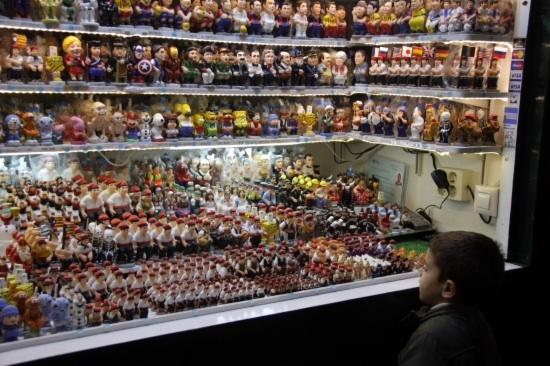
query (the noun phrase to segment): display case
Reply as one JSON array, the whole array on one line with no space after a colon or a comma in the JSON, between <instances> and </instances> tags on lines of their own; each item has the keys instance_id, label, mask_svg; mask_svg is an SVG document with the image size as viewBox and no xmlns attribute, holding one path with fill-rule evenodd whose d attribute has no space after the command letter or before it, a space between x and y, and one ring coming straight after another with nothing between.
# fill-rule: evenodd
<instances>
[{"instance_id":1,"label":"display case","mask_svg":"<svg viewBox=\"0 0 550 366\"><path fill-rule=\"evenodd\" d=\"M20 42L36 45L44 58L44 69L38 78L29 78L27 68L19 80L7 76L0 85L0 99L7 113L23 107L39 116L51 116L53 126L60 126L57 140L44 141L41 133L34 144L6 138L0 149L0 158L18 175L22 163L38 174L45 157L54 157L59 165L70 164L68 157L79 159L87 183L93 181L110 167L120 168L148 158L160 163L167 159L192 164L193 159L208 158L220 165L220 183L230 183L230 154L246 156L259 165L262 155L279 156L310 153L319 165L318 178L328 181L348 170L358 176L382 178L376 198L398 202L401 207L417 208L430 219L429 230L407 230L400 225L390 232L375 231L378 238L394 239L416 237L426 232L469 228L495 238L507 252L510 220L515 134L513 128L513 107L520 104L513 87L522 81L514 71L525 45L513 38L524 37L526 33L499 28L466 32L428 32L393 35L355 34L352 26L355 4L346 3L348 26L343 37L322 38L238 33L198 31L144 24L111 24L97 12L97 22L49 22L33 7L33 19L2 18L3 43ZM313 53L316 65L322 61L318 56L326 51L335 61L344 50L345 81L301 85L301 81L286 84L280 79L273 83L266 79L257 84L252 79L230 83L210 81L205 65L193 78L185 76L187 66L179 56L189 61L189 52L207 52L209 47L220 53L223 48L234 53L238 64L239 51L246 51L248 57L258 50L264 55L274 49L282 60L281 50L306 63ZM140 338L148 337L147 324L161 329L168 322L186 322L185 329L200 328L214 323L201 324L201 318L234 311L236 317L246 316L247 307L269 312L270 305L335 292L354 290L363 293L366 287L383 288L393 281L409 283L416 273L408 273L333 285L167 315L152 314L149 318L77 330L0 345L0 350L15 355L25 349L89 336L96 340L103 333L116 337L130 330ZM131 70L119 79L79 80L79 72L71 76L70 65L59 75L54 72L64 64L59 58L68 38L74 36L84 46L83 59L92 57L92 47L108 45L112 52L120 45L126 54L124 70ZM431 70L429 84L422 84L422 74L396 72L397 81L391 82L391 60L404 58L408 68L418 60L426 59L435 70L437 58L442 65L441 84L433 85ZM156 125L155 114L182 120L200 112L202 120L188 135L166 136L166 126ZM177 72L182 79L174 82L155 75L154 53L161 49L177 59ZM396 115L400 112L409 118L402 136L396 124L389 133L376 133L374 129L380 121L378 107ZM388 75L369 71L370 78L363 83L355 75L357 53L362 53L370 65L379 58L388 70ZM290 116L296 113L296 129L285 134L268 129L273 114L280 122L282 110ZM150 134L128 136L130 118L141 118L140 113L149 113L152 121ZM228 133L223 126L224 109L234 120L236 111L246 112L250 117L241 133L236 132L236 122ZM344 110L343 128L325 130L326 106ZM487 70L493 59L500 72L492 81L474 72L477 67ZM445 187L440 187L429 172L441 170L452 178ZM259 113L264 130L255 136L249 129L254 113ZM114 118L117 112L126 117L126 127L117 132ZM470 72L460 76L460 65L453 64L455 58L464 59ZM208 114L202 111L215 112L215 132L208 132ZM528 11L513 3L516 18L528 19ZM138 53L146 54L148 46L153 56L146 62L131 59ZM130 185L140 185L132 171L125 173ZM414 136L414 121L422 119L421 134ZM94 110L102 103L109 117L102 117ZM97 347L85 341L74 347L80 350ZM3 68L12 66L5 61L12 56L4 46ZM106 118L106 128L94 130L102 118ZM448 136L441 135L446 122L450 123ZM399 173L402 184L392 181L394 173ZM492 125L489 116L496 116L497 122ZM192 112L186 114L183 105L189 106ZM406 75L406 81L399 81L400 75ZM321 303L309 300L315 307Z\"/></svg>"}]
</instances>

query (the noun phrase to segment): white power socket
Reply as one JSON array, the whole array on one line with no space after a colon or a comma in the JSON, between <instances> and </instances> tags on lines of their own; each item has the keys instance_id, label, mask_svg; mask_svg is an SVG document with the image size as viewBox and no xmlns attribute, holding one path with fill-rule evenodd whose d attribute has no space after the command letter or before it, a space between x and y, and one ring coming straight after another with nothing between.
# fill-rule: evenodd
<instances>
[{"instance_id":1,"label":"white power socket","mask_svg":"<svg viewBox=\"0 0 550 366\"><path fill-rule=\"evenodd\" d=\"M447 179L449 183L449 200L460 201L468 201L470 197L467 187L468 186L469 172L468 170L464 170L451 168L441 168L441 170L445 171L447 175ZM438 196L444 198L448 195L445 189L438 189Z\"/></svg>"},{"instance_id":2,"label":"white power socket","mask_svg":"<svg viewBox=\"0 0 550 366\"><path fill-rule=\"evenodd\" d=\"M498 208L499 192L499 187L493 187L481 185L476 185L475 190L474 211L483 215L497 217Z\"/></svg>"}]
</instances>

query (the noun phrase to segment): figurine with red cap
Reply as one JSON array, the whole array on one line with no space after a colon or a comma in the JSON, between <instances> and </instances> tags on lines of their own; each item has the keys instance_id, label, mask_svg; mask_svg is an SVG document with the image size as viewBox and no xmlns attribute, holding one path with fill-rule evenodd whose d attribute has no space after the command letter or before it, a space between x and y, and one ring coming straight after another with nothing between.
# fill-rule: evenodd
<instances>
[{"instance_id":1,"label":"figurine with red cap","mask_svg":"<svg viewBox=\"0 0 550 366\"><path fill-rule=\"evenodd\" d=\"M127 182L122 180L116 183L117 191L108 198L107 202L109 206L109 210L112 216L121 217L124 212L130 212L132 209L130 202L130 198L128 194L128 186Z\"/></svg>"}]
</instances>

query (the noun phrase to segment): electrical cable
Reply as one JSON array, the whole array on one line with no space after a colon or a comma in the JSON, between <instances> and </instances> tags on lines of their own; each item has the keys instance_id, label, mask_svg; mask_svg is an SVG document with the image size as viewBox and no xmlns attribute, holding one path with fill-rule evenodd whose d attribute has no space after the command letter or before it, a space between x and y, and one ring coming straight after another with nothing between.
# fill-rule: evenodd
<instances>
[{"instance_id":1,"label":"electrical cable","mask_svg":"<svg viewBox=\"0 0 550 366\"><path fill-rule=\"evenodd\" d=\"M481 220L486 224L490 224L492 219L492 218L490 215L488 220L485 219L481 213L479 215ZM473 200L475 201L475 196L473 191L469 185L466 186L471 195Z\"/></svg>"},{"instance_id":2,"label":"electrical cable","mask_svg":"<svg viewBox=\"0 0 550 366\"><path fill-rule=\"evenodd\" d=\"M426 210L431 207L435 207L439 209L441 209L445 201L449 198L450 194L450 193L447 189L447 194L446 196L440 204L439 206L432 204L433 205L429 205L422 209L420 208L415 211L421 213L422 212L426 213Z\"/></svg>"}]
</instances>

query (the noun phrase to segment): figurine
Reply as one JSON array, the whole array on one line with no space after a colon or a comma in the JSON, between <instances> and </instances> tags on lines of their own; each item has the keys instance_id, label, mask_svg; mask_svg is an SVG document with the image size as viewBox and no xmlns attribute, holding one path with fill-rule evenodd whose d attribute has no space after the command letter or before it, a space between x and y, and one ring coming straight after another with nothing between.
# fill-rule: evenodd
<instances>
[{"instance_id":1,"label":"figurine","mask_svg":"<svg viewBox=\"0 0 550 366\"><path fill-rule=\"evenodd\" d=\"M21 126L22 126L20 118L14 114L10 114L5 117L4 122L5 126L6 144L8 146L21 146L20 137Z\"/></svg>"},{"instance_id":2,"label":"figurine","mask_svg":"<svg viewBox=\"0 0 550 366\"><path fill-rule=\"evenodd\" d=\"M231 112L226 112L221 116L220 121L220 129L219 127L221 138L228 139L232 139L233 137L234 124L234 120L232 115Z\"/></svg>"},{"instance_id":3,"label":"figurine","mask_svg":"<svg viewBox=\"0 0 550 366\"><path fill-rule=\"evenodd\" d=\"M500 68L498 65L499 58L492 58L491 60L490 67L487 69L486 74L486 86L487 90L496 90L498 86L499 75L500 73Z\"/></svg>"},{"instance_id":4,"label":"figurine","mask_svg":"<svg viewBox=\"0 0 550 366\"><path fill-rule=\"evenodd\" d=\"M394 11L394 6L392 1L385 1L385 3L380 5L379 13L380 17L380 21L379 30L381 35L394 35L394 29L397 19L396 15Z\"/></svg>"},{"instance_id":5,"label":"figurine","mask_svg":"<svg viewBox=\"0 0 550 366\"><path fill-rule=\"evenodd\" d=\"M459 65L455 67L455 71L457 79L457 88L460 89L468 89L470 86L470 67L468 64L468 57L464 56L460 58L460 63Z\"/></svg>"},{"instance_id":6,"label":"figurine","mask_svg":"<svg viewBox=\"0 0 550 366\"><path fill-rule=\"evenodd\" d=\"M81 42L77 37L73 36L68 36L63 40L62 47L65 53L64 59L64 63L67 71L69 75L69 81L83 81L83 77L86 65L82 56L82 46Z\"/></svg>"},{"instance_id":7,"label":"figurine","mask_svg":"<svg viewBox=\"0 0 550 366\"><path fill-rule=\"evenodd\" d=\"M0 312L0 319L2 326L2 339L4 343L10 342L17 341L19 337L20 320L20 314L18 308L14 305L6 305Z\"/></svg>"},{"instance_id":8,"label":"figurine","mask_svg":"<svg viewBox=\"0 0 550 366\"><path fill-rule=\"evenodd\" d=\"M215 76L214 80L216 85L227 86L231 84L231 78L232 74L231 67L232 66L229 60L229 53L228 49L224 47L220 47L218 50L218 59L214 66L215 72Z\"/></svg>"},{"instance_id":9,"label":"figurine","mask_svg":"<svg viewBox=\"0 0 550 366\"><path fill-rule=\"evenodd\" d=\"M380 32L379 27L381 22L380 15L378 12L379 8L377 2L370 1L367 5L365 9L366 13L366 21L365 25L367 34L371 35L379 35Z\"/></svg>"},{"instance_id":10,"label":"figurine","mask_svg":"<svg viewBox=\"0 0 550 366\"><path fill-rule=\"evenodd\" d=\"M317 82L319 86L332 86L332 77L333 79L331 64L331 55L327 52L321 52L318 58L318 62L316 66L318 78L317 77Z\"/></svg>"},{"instance_id":11,"label":"figurine","mask_svg":"<svg viewBox=\"0 0 550 366\"><path fill-rule=\"evenodd\" d=\"M260 55L259 50L255 49L250 52L250 61L248 64L248 73L247 73L249 81L251 87L259 89L261 86L261 81L263 76L263 72L262 67L260 63ZM273 0L266 0L271 1Z\"/></svg>"},{"instance_id":12,"label":"figurine","mask_svg":"<svg viewBox=\"0 0 550 366\"><path fill-rule=\"evenodd\" d=\"M71 144L76 145L83 145L87 143L87 141L85 123L81 118L76 116L72 116L70 119L72 124L73 130L71 138Z\"/></svg>"},{"instance_id":13,"label":"figurine","mask_svg":"<svg viewBox=\"0 0 550 366\"><path fill-rule=\"evenodd\" d=\"M174 21L176 12L172 5L173 0L157 0L152 3L152 7L154 10L153 15L151 20L156 28L174 28Z\"/></svg>"},{"instance_id":14,"label":"figurine","mask_svg":"<svg viewBox=\"0 0 550 366\"><path fill-rule=\"evenodd\" d=\"M336 4L334 1L330 1L327 5L326 12L322 18L323 32L323 37L329 37L333 38L336 31L337 24L336 13Z\"/></svg>"},{"instance_id":15,"label":"figurine","mask_svg":"<svg viewBox=\"0 0 550 366\"><path fill-rule=\"evenodd\" d=\"M124 142L124 135L126 128L126 124L124 115L121 111L117 111L112 114L111 118L111 122L108 127L108 135L109 141L118 142Z\"/></svg>"},{"instance_id":16,"label":"figurine","mask_svg":"<svg viewBox=\"0 0 550 366\"><path fill-rule=\"evenodd\" d=\"M425 22L426 24L426 13L423 0L411 0L410 4L411 12L411 17L409 23L411 33L426 33Z\"/></svg>"},{"instance_id":17,"label":"figurine","mask_svg":"<svg viewBox=\"0 0 550 366\"><path fill-rule=\"evenodd\" d=\"M366 21L367 23L367 3L363 0L359 0L352 11L353 25L353 33L352 33L354 37L363 36L367 34Z\"/></svg>"},{"instance_id":18,"label":"figurine","mask_svg":"<svg viewBox=\"0 0 550 366\"><path fill-rule=\"evenodd\" d=\"M96 20L96 10L98 6L97 0L79 0L78 3L78 13L79 11L78 22L85 26L93 26L97 27L99 25Z\"/></svg>"},{"instance_id":19,"label":"figurine","mask_svg":"<svg viewBox=\"0 0 550 366\"><path fill-rule=\"evenodd\" d=\"M428 13L425 25L426 30L430 33L433 33L437 31L444 32L439 28L440 22L443 18L443 12L441 8L441 0L431 0L431 5L432 9ZM446 32L446 26L445 29Z\"/></svg>"},{"instance_id":20,"label":"figurine","mask_svg":"<svg viewBox=\"0 0 550 366\"><path fill-rule=\"evenodd\" d=\"M214 33L227 34L232 33L233 23L233 17L232 10L238 12L241 16L244 7L237 11L237 7L240 7L238 3L236 7L233 10L232 7L231 0L222 0L218 9L214 23L213 30L214 28ZM244 11L246 19L248 20L246 11ZM238 27L236 27L236 31L239 32Z\"/></svg>"},{"instance_id":21,"label":"figurine","mask_svg":"<svg viewBox=\"0 0 550 366\"><path fill-rule=\"evenodd\" d=\"M462 30L465 32L472 32L475 28L478 13L476 8L474 7L475 3L475 0L466 0L466 5L463 10L462 23Z\"/></svg>"},{"instance_id":22,"label":"figurine","mask_svg":"<svg viewBox=\"0 0 550 366\"><path fill-rule=\"evenodd\" d=\"M236 138L244 138L246 135L246 130L248 126L247 113L245 110L239 110L232 112L232 116L234 123L234 134Z\"/></svg>"},{"instance_id":23,"label":"figurine","mask_svg":"<svg viewBox=\"0 0 550 366\"><path fill-rule=\"evenodd\" d=\"M345 64L347 60L347 54L343 51L338 51L335 56L335 64L332 66L331 71L333 78L335 86L345 86L347 82L347 78L348 70L347 66Z\"/></svg>"},{"instance_id":24,"label":"figurine","mask_svg":"<svg viewBox=\"0 0 550 366\"><path fill-rule=\"evenodd\" d=\"M438 132L438 124L435 115L434 109L432 104L428 103L426 106L426 117L424 121L424 128L422 134L422 140L426 142L434 142L437 136ZM420 114L420 108L419 111Z\"/></svg>"},{"instance_id":25,"label":"figurine","mask_svg":"<svg viewBox=\"0 0 550 366\"><path fill-rule=\"evenodd\" d=\"M133 47L133 57L128 60L128 71L131 84L132 83L136 83L140 84L145 82L144 77L150 75L153 71L153 67L150 61L144 57L144 47L138 44Z\"/></svg>"},{"instance_id":26,"label":"figurine","mask_svg":"<svg viewBox=\"0 0 550 366\"><path fill-rule=\"evenodd\" d=\"M118 13L118 7L114 0L99 0L98 6L99 20L99 24L102 26L115 26L117 25L116 21L116 17ZM149 0L141 0L144 1L151 1Z\"/></svg>"},{"instance_id":27,"label":"figurine","mask_svg":"<svg viewBox=\"0 0 550 366\"><path fill-rule=\"evenodd\" d=\"M484 61L482 57L477 57L475 66L471 72L471 76L473 79L473 86L472 84L473 89L483 89L484 87L484 82L486 73L486 69L484 65L483 66Z\"/></svg>"},{"instance_id":28,"label":"figurine","mask_svg":"<svg viewBox=\"0 0 550 366\"><path fill-rule=\"evenodd\" d=\"M444 86L443 74L445 68L442 62L442 58L440 57L436 57L434 61L434 65L431 69L431 83L428 85L435 88L440 88Z\"/></svg>"},{"instance_id":29,"label":"figurine","mask_svg":"<svg viewBox=\"0 0 550 366\"><path fill-rule=\"evenodd\" d=\"M410 27L409 22L412 16L412 12L410 8L410 1L404 0L398 0L395 4L395 13L397 18L394 29L395 29L394 33L398 35L408 35L411 31Z\"/></svg>"},{"instance_id":30,"label":"figurine","mask_svg":"<svg viewBox=\"0 0 550 366\"><path fill-rule=\"evenodd\" d=\"M403 57L401 59L401 63L399 68L398 85L402 86L406 86L408 82L409 67L410 67L408 60L410 59Z\"/></svg>"},{"instance_id":31,"label":"figurine","mask_svg":"<svg viewBox=\"0 0 550 366\"><path fill-rule=\"evenodd\" d=\"M448 144L449 142L449 137L452 131L452 124L450 118L450 113L447 111L445 111L441 113L440 120L440 124L438 130L438 140L437 142L441 144Z\"/></svg>"},{"instance_id":32,"label":"figurine","mask_svg":"<svg viewBox=\"0 0 550 366\"><path fill-rule=\"evenodd\" d=\"M292 25L291 8L290 2L284 1L280 7L279 14L276 15L275 20L276 20L274 33L275 37L290 37L291 29Z\"/></svg>"},{"instance_id":33,"label":"figurine","mask_svg":"<svg viewBox=\"0 0 550 366\"><path fill-rule=\"evenodd\" d=\"M459 120L457 129L454 135L453 144L460 145L469 145L472 133L473 128L477 123L476 117L471 113L465 113Z\"/></svg>"},{"instance_id":34,"label":"figurine","mask_svg":"<svg viewBox=\"0 0 550 366\"><path fill-rule=\"evenodd\" d=\"M253 0L250 5L252 10L248 13L249 24L248 29L248 35L261 35L263 27L262 22L262 4L261 0Z\"/></svg>"},{"instance_id":35,"label":"figurine","mask_svg":"<svg viewBox=\"0 0 550 366\"><path fill-rule=\"evenodd\" d=\"M476 22L474 30L476 31L480 31L485 33L489 32L491 27L490 20L492 13L490 8L489 10L489 0L480 0L480 5L477 11Z\"/></svg>"},{"instance_id":36,"label":"figurine","mask_svg":"<svg viewBox=\"0 0 550 366\"><path fill-rule=\"evenodd\" d=\"M250 112L249 114L250 122L248 128L248 136L251 138L259 138L261 135L261 122L260 124L261 117L259 112Z\"/></svg>"},{"instance_id":37,"label":"figurine","mask_svg":"<svg viewBox=\"0 0 550 366\"><path fill-rule=\"evenodd\" d=\"M419 62L418 61L418 56L412 56L411 59L409 67L408 66L407 86L418 87L419 78L420 66Z\"/></svg>"},{"instance_id":38,"label":"figurine","mask_svg":"<svg viewBox=\"0 0 550 366\"><path fill-rule=\"evenodd\" d=\"M397 133L397 139L407 139L407 132L409 124L409 120L407 111L405 105L401 105L397 110L397 113L395 117L395 121ZM420 119L413 115L414 120L412 125L411 123L411 136L413 133L413 129L415 129L414 132L416 134L415 139L418 135L418 141L420 138L420 134L424 126L424 121L420 115Z\"/></svg>"},{"instance_id":39,"label":"figurine","mask_svg":"<svg viewBox=\"0 0 550 366\"><path fill-rule=\"evenodd\" d=\"M242 35L246 35L248 32L248 27L250 22L246 8L247 6L247 2L243 0L237 0L236 3L231 12L232 16L232 19L230 18L229 26L230 26L228 33L231 33L231 27L235 34ZM233 21L231 25L231 20ZM228 7L231 8L231 5Z\"/></svg>"},{"instance_id":40,"label":"figurine","mask_svg":"<svg viewBox=\"0 0 550 366\"><path fill-rule=\"evenodd\" d=\"M98 102L93 102L93 111L94 115L90 122L87 123L88 137L88 142L90 143L107 142L108 140L106 133L107 129L107 117L106 119L107 110L105 104Z\"/></svg>"},{"instance_id":41,"label":"figurine","mask_svg":"<svg viewBox=\"0 0 550 366\"><path fill-rule=\"evenodd\" d=\"M85 60L86 68L87 66L88 81L93 82L105 82L106 69L105 64L101 55L101 42L98 40L93 40L88 42L88 49L89 55Z\"/></svg>"},{"instance_id":42,"label":"figurine","mask_svg":"<svg viewBox=\"0 0 550 366\"><path fill-rule=\"evenodd\" d=\"M191 109L188 103L183 103L181 107L180 113L177 118L179 126L179 131L178 135L180 139L185 139L193 137L194 127L190 117L191 117Z\"/></svg>"},{"instance_id":43,"label":"figurine","mask_svg":"<svg viewBox=\"0 0 550 366\"><path fill-rule=\"evenodd\" d=\"M178 122L177 115L173 113L169 113L169 114L164 115L164 120L165 118L164 125L163 136L165 137L167 141L177 141L179 132L178 127ZM155 117L153 115L153 121Z\"/></svg>"},{"instance_id":44,"label":"figurine","mask_svg":"<svg viewBox=\"0 0 550 366\"><path fill-rule=\"evenodd\" d=\"M109 57L106 67L106 81L110 83L127 83L128 79L128 68L127 49L122 39L115 39L112 44L112 56Z\"/></svg>"},{"instance_id":45,"label":"figurine","mask_svg":"<svg viewBox=\"0 0 550 366\"><path fill-rule=\"evenodd\" d=\"M61 11L60 12L60 20L63 22L74 22L76 10L74 6L76 2L75 0L62 0L62 2L60 6Z\"/></svg>"},{"instance_id":46,"label":"figurine","mask_svg":"<svg viewBox=\"0 0 550 366\"><path fill-rule=\"evenodd\" d=\"M302 88L304 88L305 77L304 76L305 71L304 60L300 52L299 54L294 56L294 62L291 63L291 86ZM291 59L292 61L292 54Z\"/></svg>"},{"instance_id":47,"label":"figurine","mask_svg":"<svg viewBox=\"0 0 550 366\"><path fill-rule=\"evenodd\" d=\"M263 61L261 65L262 74L261 77L262 82L262 86L267 87L271 87L275 85L275 81L278 77L277 71L277 67L275 63L275 55L273 50L267 48L263 50Z\"/></svg>"},{"instance_id":48,"label":"figurine","mask_svg":"<svg viewBox=\"0 0 550 366\"><path fill-rule=\"evenodd\" d=\"M192 14L191 23L192 30L196 32L206 31L211 32L212 28L215 18L213 11L213 0L200 0L201 4L194 7Z\"/></svg>"},{"instance_id":49,"label":"figurine","mask_svg":"<svg viewBox=\"0 0 550 366\"><path fill-rule=\"evenodd\" d=\"M494 114L490 114L487 120L485 125L482 129L481 134L481 142L485 145L496 145L495 137L495 133L500 132L500 127L498 119L498 115Z\"/></svg>"},{"instance_id":50,"label":"figurine","mask_svg":"<svg viewBox=\"0 0 550 366\"><path fill-rule=\"evenodd\" d=\"M296 11L292 18L292 23L294 26L295 33L294 34L294 38L307 38L307 32L309 21L308 23L307 10L308 10L307 1L303 0L299 0L296 4Z\"/></svg>"},{"instance_id":51,"label":"figurine","mask_svg":"<svg viewBox=\"0 0 550 366\"><path fill-rule=\"evenodd\" d=\"M164 68L166 57L166 49L161 45L155 44L152 48L153 58L151 59L152 69L153 67L152 74L152 84L162 84L165 78L164 76L165 72Z\"/></svg>"},{"instance_id":52,"label":"figurine","mask_svg":"<svg viewBox=\"0 0 550 366\"><path fill-rule=\"evenodd\" d=\"M449 18L448 27L447 25L448 32L458 32L462 30L462 23L464 12L462 5L462 0L452 0L451 14Z\"/></svg>"},{"instance_id":53,"label":"figurine","mask_svg":"<svg viewBox=\"0 0 550 366\"><path fill-rule=\"evenodd\" d=\"M273 36L273 33L275 25L275 9L276 9L274 0L264 0L263 8L263 12L261 13L262 23L262 36Z\"/></svg>"},{"instance_id":54,"label":"figurine","mask_svg":"<svg viewBox=\"0 0 550 366\"><path fill-rule=\"evenodd\" d=\"M335 133L344 133L348 126L348 117L346 111L347 110L342 107L336 108L336 112L334 117L334 121L332 125L332 132Z\"/></svg>"},{"instance_id":55,"label":"figurine","mask_svg":"<svg viewBox=\"0 0 550 366\"><path fill-rule=\"evenodd\" d=\"M116 5L117 5L118 10L118 14L117 21L118 19L118 24L123 25L131 25L131 20L133 13L133 8L130 0L114 0Z\"/></svg>"},{"instance_id":56,"label":"figurine","mask_svg":"<svg viewBox=\"0 0 550 366\"><path fill-rule=\"evenodd\" d=\"M30 54L31 55L27 56L25 65L27 69L28 75L27 73L27 78L32 82L38 82L42 81L42 74L44 63L43 57L39 54L39 48L35 45L29 46Z\"/></svg>"},{"instance_id":57,"label":"figurine","mask_svg":"<svg viewBox=\"0 0 550 366\"><path fill-rule=\"evenodd\" d=\"M347 28L346 13L345 6L343 5L338 5L336 9L336 28L333 35L334 38L345 38L346 36Z\"/></svg>"},{"instance_id":58,"label":"figurine","mask_svg":"<svg viewBox=\"0 0 550 366\"><path fill-rule=\"evenodd\" d=\"M41 146L48 146L53 145L53 129L54 121L49 115L43 115L39 118L37 123L41 141Z\"/></svg>"},{"instance_id":59,"label":"figurine","mask_svg":"<svg viewBox=\"0 0 550 366\"><path fill-rule=\"evenodd\" d=\"M21 136L21 140L23 141L25 145L30 146L35 146L39 144L37 139L39 134L38 130L35 125L35 115L31 112L24 112L22 116Z\"/></svg>"},{"instance_id":60,"label":"figurine","mask_svg":"<svg viewBox=\"0 0 550 366\"><path fill-rule=\"evenodd\" d=\"M134 25L138 26L142 25L147 26L151 25L151 21L153 18L153 5L150 0L137 0L134 6ZM187 0L190 4L191 4L191 0Z\"/></svg>"},{"instance_id":61,"label":"figurine","mask_svg":"<svg viewBox=\"0 0 550 366\"><path fill-rule=\"evenodd\" d=\"M368 69L368 65L365 60L365 51L362 49L360 49L355 51L354 59L355 67L353 71L354 79L354 85L359 85L366 84L367 82Z\"/></svg>"},{"instance_id":62,"label":"figurine","mask_svg":"<svg viewBox=\"0 0 550 366\"><path fill-rule=\"evenodd\" d=\"M388 69L387 65L385 61L385 57L381 56L379 56L377 62L376 80L376 84L381 85L386 85L387 83L387 69Z\"/></svg>"},{"instance_id":63,"label":"figurine","mask_svg":"<svg viewBox=\"0 0 550 366\"><path fill-rule=\"evenodd\" d=\"M316 71L317 58L317 54L312 51L307 55L307 62L303 66L303 74L305 79L304 83L306 87L313 87L317 86L317 81L318 75Z\"/></svg>"},{"instance_id":64,"label":"figurine","mask_svg":"<svg viewBox=\"0 0 550 366\"><path fill-rule=\"evenodd\" d=\"M323 35L323 28L324 24L321 17L321 4L319 0L315 0L310 3L310 14L307 16L309 25L306 35L310 38L321 38Z\"/></svg>"},{"instance_id":65,"label":"figurine","mask_svg":"<svg viewBox=\"0 0 550 366\"><path fill-rule=\"evenodd\" d=\"M281 51L278 58L279 62L276 64L277 72L277 76L278 86L281 88L287 88L291 86L292 67L291 62L291 58L289 53L285 51Z\"/></svg>"},{"instance_id":66,"label":"figurine","mask_svg":"<svg viewBox=\"0 0 550 366\"><path fill-rule=\"evenodd\" d=\"M189 31L191 26L191 19L192 15L191 4L191 0L180 0L179 4L175 8L176 14L175 12L174 29L181 29L185 31Z\"/></svg>"},{"instance_id":67,"label":"figurine","mask_svg":"<svg viewBox=\"0 0 550 366\"><path fill-rule=\"evenodd\" d=\"M148 112L140 112L139 121L141 121L138 127L130 127L134 130L128 135L128 140L132 140L137 141L138 137L140 142L151 142L151 128L150 124L152 120ZM137 126L137 119L135 125Z\"/></svg>"},{"instance_id":68,"label":"figurine","mask_svg":"<svg viewBox=\"0 0 550 366\"><path fill-rule=\"evenodd\" d=\"M443 33L453 31L454 29L451 25L451 18L453 14L453 9L451 6L451 0L443 0L442 3L443 7L441 8L440 9L440 17L438 26L438 30Z\"/></svg>"},{"instance_id":69,"label":"figurine","mask_svg":"<svg viewBox=\"0 0 550 366\"><path fill-rule=\"evenodd\" d=\"M19 45L14 43L12 46L12 52L6 57L4 61L7 69L6 73L9 81L14 82L22 82L22 75L24 59L21 53L21 49Z\"/></svg>"},{"instance_id":70,"label":"figurine","mask_svg":"<svg viewBox=\"0 0 550 366\"><path fill-rule=\"evenodd\" d=\"M214 80L216 71L214 62L213 61L213 57L215 53L211 46L206 46L201 49L202 60L199 63L198 67L201 73L203 85L212 85Z\"/></svg>"},{"instance_id":71,"label":"figurine","mask_svg":"<svg viewBox=\"0 0 550 366\"><path fill-rule=\"evenodd\" d=\"M381 117L381 122L383 126L384 137L391 137L391 138L395 137L394 128L395 123L396 125L396 120L390 110L389 107L383 107Z\"/></svg>"},{"instance_id":72,"label":"figurine","mask_svg":"<svg viewBox=\"0 0 550 366\"><path fill-rule=\"evenodd\" d=\"M155 113L152 118L151 137L153 142L163 142L166 140L163 136L163 132L165 120L162 114L160 113Z\"/></svg>"},{"instance_id":73,"label":"figurine","mask_svg":"<svg viewBox=\"0 0 550 366\"><path fill-rule=\"evenodd\" d=\"M181 64L181 68L183 77L183 84L196 84L199 73L198 67L199 55L198 50L194 47L190 47L185 50Z\"/></svg>"},{"instance_id":74,"label":"figurine","mask_svg":"<svg viewBox=\"0 0 550 366\"><path fill-rule=\"evenodd\" d=\"M424 56L421 59L421 64L418 71L419 73L419 77L418 86L423 87L428 87L430 86L430 82L432 70L430 63L428 61L428 57Z\"/></svg>"},{"instance_id":75,"label":"figurine","mask_svg":"<svg viewBox=\"0 0 550 366\"><path fill-rule=\"evenodd\" d=\"M499 27L499 32L502 34L507 34L513 30L515 17L514 17L512 1L508 0L503 1L504 9L500 10L500 15L498 18L497 23ZM491 6L498 6L498 1L491 1Z\"/></svg>"},{"instance_id":76,"label":"figurine","mask_svg":"<svg viewBox=\"0 0 550 366\"><path fill-rule=\"evenodd\" d=\"M423 135L424 127L424 119L421 115L420 111L418 107L415 107L415 109L413 113L413 121L411 124L411 135L409 139L409 140L414 141L422 141L420 140L423 139L422 133ZM401 137L406 137L406 129L405 131L405 135ZM398 119L399 117L399 111L398 113ZM399 132L399 126L398 128L398 134ZM401 106L400 109L402 108Z\"/></svg>"},{"instance_id":77,"label":"figurine","mask_svg":"<svg viewBox=\"0 0 550 366\"><path fill-rule=\"evenodd\" d=\"M40 9L40 13L41 21L46 24L58 24L59 22L58 14L62 0L40 0L39 3Z\"/></svg>"}]
</instances>

